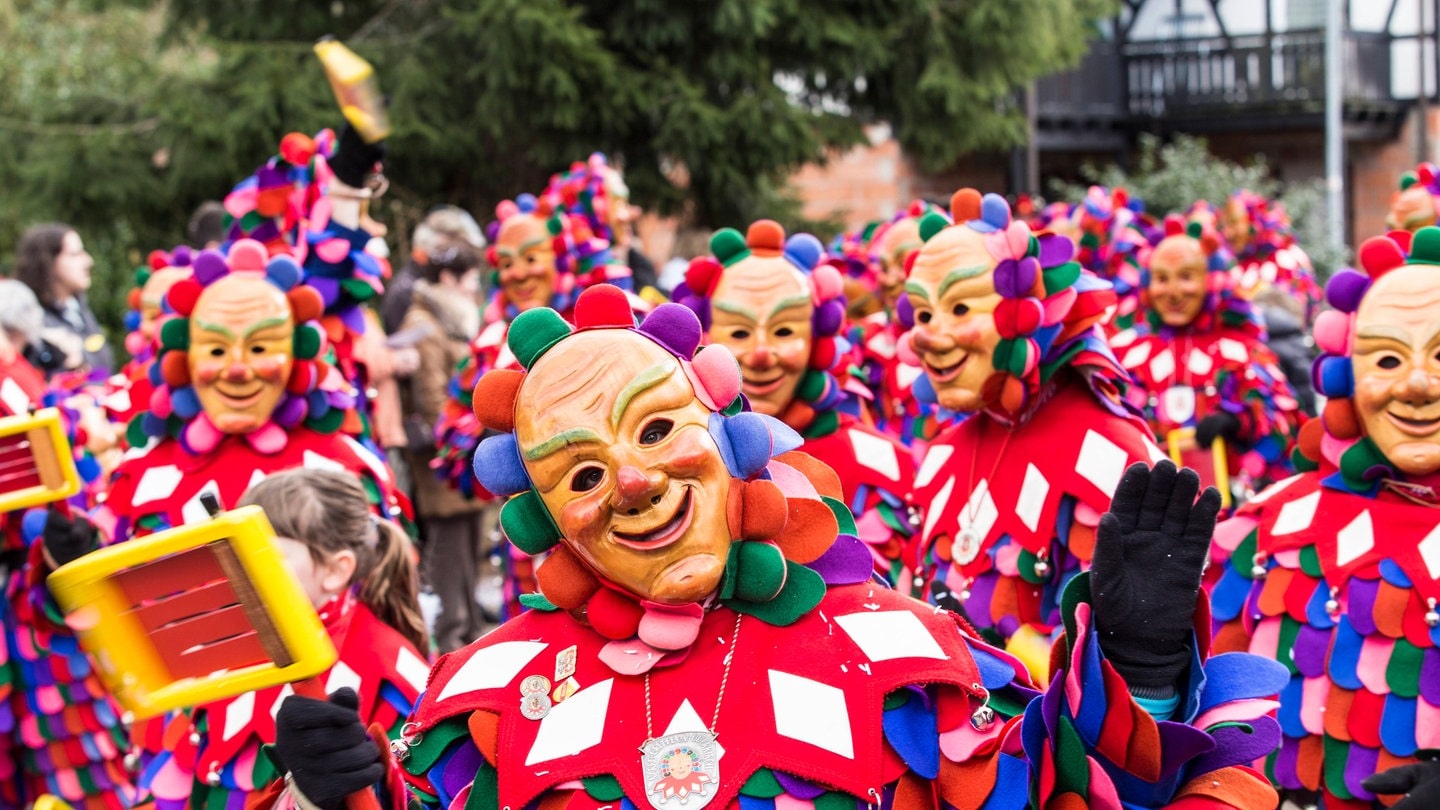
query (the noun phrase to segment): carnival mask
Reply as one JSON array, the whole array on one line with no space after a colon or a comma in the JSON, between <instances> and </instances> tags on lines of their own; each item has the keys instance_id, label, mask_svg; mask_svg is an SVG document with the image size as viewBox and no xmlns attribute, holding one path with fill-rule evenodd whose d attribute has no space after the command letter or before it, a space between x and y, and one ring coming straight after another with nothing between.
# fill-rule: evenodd
<instances>
[{"instance_id":1,"label":"carnival mask","mask_svg":"<svg viewBox=\"0 0 1440 810\"><path fill-rule=\"evenodd\" d=\"M517 213L506 219L501 226L496 239L495 254L500 287L507 301L521 311L549 304L555 288L556 274L556 259L551 234L544 219L530 213Z\"/></svg>"},{"instance_id":2,"label":"carnival mask","mask_svg":"<svg viewBox=\"0 0 1440 810\"><path fill-rule=\"evenodd\" d=\"M164 299L170 288L178 281L189 276L191 272L190 267L179 267L167 266L153 271L141 289L140 298L141 332L146 335L153 335L154 323L161 313Z\"/></svg>"},{"instance_id":3,"label":"carnival mask","mask_svg":"<svg viewBox=\"0 0 1440 810\"><path fill-rule=\"evenodd\" d=\"M885 307L890 310L903 292L906 260L924 244L919 232L919 219L914 217L906 217L893 223L881 235L877 242L875 251L879 258L880 272L878 283L880 296Z\"/></svg>"},{"instance_id":4,"label":"carnival mask","mask_svg":"<svg viewBox=\"0 0 1440 810\"><path fill-rule=\"evenodd\" d=\"M810 282L791 262L782 256L752 255L726 268L712 295L710 341L729 348L740 362L744 390L755 412L771 416L779 416L795 397L802 376L808 367L812 345L812 318L814 307Z\"/></svg>"},{"instance_id":5,"label":"carnival mask","mask_svg":"<svg viewBox=\"0 0 1440 810\"><path fill-rule=\"evenodd\" d=\"M1223 236L1231 251L1237 256L1243 256L1251 243L1252 231L1249 212L1243 200L1232 198L1227 202L1221 222Z\"/></svg>"},{"instance_id":6,"label":"carnival mask","mask_svg":"<svg viewBox=\"0 0 1440 810\"><path fill-rule=\"evenodd\" d=\"M1436 267L1428 265L1403 266L1379 278L1365 295L1356 314L1353 349L1354 405L1365 430L1380 452L1397 468L1408 475L1427 475L1440 471L1440 285L1436 285Z\"/></svg>"},{"instance_id":7,"label":"carnival mask","mask_svg":"<svg viewBox=\"0 0 1440 810\"><path fill-rule=\"evenodd\" d=\"M294 364L293 347L295 325L286 294L257 273L236 273L216 281L201 294L190 317L189 373L201 406L219 432L231 434L248 433L266 425L283 395Z\"/></svg>"},{"instance_id":8,"label":"carnival mask","mask_svg":"<svg viewBox=\"0 0 1440 810\"><path fill-rule=\"evenodd\" d=\"M962 226L943 229L924 244L915 260L904 289L914 316L913 346L941 406L955 412L973 412L986 407L984 385L994 371L992 358L1000 338L993 314L1001 299L995 288L992 272L997 263L985 244L985 235Z\"/></svg>"},{"instance_id":9,"label":"carnival mask","mask_svg":"<svg viewBox=\"0 0 1440 810\"><path fill-rule=\"evenodd\" d=\"M1207 259L1199 241L1185 234L1166 237L1154 250L1149 261L1150 278L1148 292L1151 305L1166 326L1177 328L1186 326L1193 322L1203 308L1207 292Z\"/></svg>"},{"instance_id":10,"label":"carnival mask","mask_svg":"<svg viewBox=\"0 0 1440 810\"><path fill-rule=\"evenodd\" d=\"M1423 227L1437 224L1437 210L1435 198L1424 183L1416 183L1397 194L1393 200L1385 222L1387 228L1397 230L1415 231Z\"/></svg>"},{"instance_id":11,"label":"carnival mask","mask_svg":"<svg viewBox=\"0 0 1440 810\"><path fill-rule=\"evenodd\" d=\"M717 590L732 542L726 516L731 476L708 427L712 412L701 403L677 359L648 338L629 332L605 330L579 333L550 349L532 366L519 391L515 409L515 432L525 469L567 546L603 578L643 599L668 604L696 602Z\"/></svg>"}]
</instances>

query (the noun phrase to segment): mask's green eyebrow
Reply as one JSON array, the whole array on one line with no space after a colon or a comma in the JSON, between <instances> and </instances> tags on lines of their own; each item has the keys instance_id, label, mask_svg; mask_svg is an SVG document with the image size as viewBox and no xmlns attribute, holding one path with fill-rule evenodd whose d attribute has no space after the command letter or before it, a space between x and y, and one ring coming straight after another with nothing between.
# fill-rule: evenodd
<instances>
[{"instance_id":1,"label":"mask's green eyebrow","mask_svg":"<svg viewBox=\"0 0 1440 810\"><path fill-rule=\"evenodd\" d=\"M256 322L250 326L245 331L245 336L248 337L256 332L269 328L288 325L289 321L289 317L275 317Z\"/></svg>"},{"instance_id":2,"label":"mask's green eyebrow","mask_svg":"<svg viewBox=\"0 0 1440 810\"><path fill-rule=\"evenodd\" d=\"M990 270L992 266L988 264L976 266L959 268L950 272L941 283L939 293L942 298L950 287L959 282L982 275Z\"/></svg>"},{"instance_id":3,"label":"mask's green eyebrow","mask_svg":"<svg viewBox=\"0 0 1440 810\"><path fill-rule=\"evenodd\" d=\"M726 301L720 300L712 300L712 306L724 312L745 317L754 322L758 322L759 318L754 312L743 306Z\"/></svg>"},{"instance_id":4,"label":"mask's green eyebrow","mask_svg":"<svg viewBox=\"0 0 1440 810\"><path fill-rule=\"evenodd\" d=\"M538 461L558 451L568 445L584 442L604 442L597 432L587 428L579 427L565 430L536 446L524 451L525 459L531 461Z\"/></svg>"},{"instance_id":5,"label":"mask's green eyebrow","mask_svg":"<svg viewBox=\"0 0 1440 810\"><path fill-rule=\"evenodd\" d=\"M802 294L783 299L772 308L770 315L772 318L778 313L786 309L793 307L806 305L811 303L811 296Z\"/></svg>"},{"instance_id":6,"label":"mask's green eyebrow","mask_svg":"<svg viewBox=\"0 0 1440 810\"><path fill-rule=\"evenodd\" d=\"M662 363L650 367L633 377L622 390L613 405L610 417L612 428L617 428L621 418L633 398L643 392L667 380L673 373L675 367Z\"/></svg>"},{"instance_id":7,"label":"mask's green eyebrow","mask_svg":"<svg viewBox=\"0 0 1440 810\"><path fill-rule=\"evenodd\" d=\"M221 335L232 340L236 339L235 334L225 326L217 324L213 324L203 321L197 319L196 324L203 330L213 332Z\"/></svg>"},{"instance_id":8,"label":"mask's green eyebrow","mask_svg":"<svg viewBox=\"0 0 1440 810\"><path fill-rule=\"evenodd\" d=\"M904 288L907 294L914 295L922 299L927 303L930 301L928 292L924 286L917 282L905 282Z\"/></svg>"}]
</instances>

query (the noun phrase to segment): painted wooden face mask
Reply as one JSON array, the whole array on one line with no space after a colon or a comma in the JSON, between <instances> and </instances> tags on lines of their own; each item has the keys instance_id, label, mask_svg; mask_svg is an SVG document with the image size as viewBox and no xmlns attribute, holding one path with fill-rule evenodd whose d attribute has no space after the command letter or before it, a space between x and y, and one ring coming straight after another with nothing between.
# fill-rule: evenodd
<instances>
[{"instance_id":1,"label":"painted wooden face mask","mask_svg":"<svg viewBox=\"0 0 1440 810\"><path fill-rule=\"evenodd\" d=\"M295 324L286 294L259 274L236 274L216 281L201 295L190 318L189 373L201 406L219 432L232 434L249 433L265 425L280 402L294 366L293 347Z\"/></svg>"},{"instance_id":2,"label":"painted wooden face mask","mask_svg":"<svg viewBox=\"0 0 1440 810\"><path fill-rule=\"evenodd\" d=\"M711 411L699 401L677 358L636 332L613 331L581 333L555 347L536 363L518 395L515 428L520 452L534 486L568 547L602 577L644 599L667 604L689 604L715 591L724 570L732 538L725 513L731 477L708 427Z\"/></svg>"},{"instance_id":3,"label":"painted wooden face mask","mask_svg":"<svg viewBox=\"0 0 1440 810\"><path fill-rule=\"evenodd\" d=\"M513 215L502 224L495 245L495 258L500 286L508 302L521 311L549 304L555 290L556 274L556 259L551 234L544 219L533 214L523 213Z\"/></svg>"},{"instance_id":4,"label":"painted wooden face mask","mask_svg":"<svg viewBox=\"0 0 1440 810\"><path fill-rule=\"evenodd\" d=\"M985 234L962 226L945 229L928 241L917 256L905 286L909 306L913 313L913 346L940 405L954 412L972 412L986 407L984 386L994 372L993 357L1001 336L997 330L994 313L1001 299L996 290L992 272L998 263L985 244Z\"/></svg>"},{"instance_id":5,"label":"painted wooden face mask","mask_svg":"<svg viewBox=\"0 0 1440 810\"><path fill-rule=\"evenodd\" d=\"M1201 312L1204 307L1208 290L1207 258L1199 241L1188 235L1175 235L1166 238L1156 247L1150 258L1148 296L1151 304L1165 325L1178 328L1189 325Z\"/></svg>"},{"instance_id":6,"label":"painted wooden face mask","mask_svg":"<svg viewBox=\"0 0 1440 810\"><path fill-rule=\"evenodd\" d=\"M1352 356L1354 380L1353 404L1365 431L1380 453L1402 472L1416 476L1440 472L1440 287L1436 283L1435 267L1415 265L1398 268L1377 280L1361 302L1355 316Z\"/></svg>"},{"instance_id":7,"label":"painted wooden face mask","mask_svg":"<svg viewBox=\"0 0 1440 810\"><path fill-rule=\"evenodd\" d=\"M726 269L714 291L709 334L711 341L729 348L741 365L744 392L757 412L773 416L779 416L795 397L802 376L809 366L812 343L812 318L814 311L810 281L785 258L752 256Z\"/></svg>"}]
</instances>

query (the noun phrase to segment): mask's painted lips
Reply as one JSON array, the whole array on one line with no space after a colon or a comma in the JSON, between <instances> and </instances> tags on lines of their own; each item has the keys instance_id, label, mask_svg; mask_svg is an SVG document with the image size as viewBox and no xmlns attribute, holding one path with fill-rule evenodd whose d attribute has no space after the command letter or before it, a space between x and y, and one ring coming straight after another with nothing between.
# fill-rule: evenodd
<instances>
[{"instance_id":1,"label":"mask's painted lips","mask_svg":"<svg viewBox=\"0 0 1440 810\"><path fill-rule=\"evenodd\" d=\"M970 357L968 353L961 357L959 361L950 366L940 367L928 360L923 361L926 369L937 382L946 382L958 376Z\"/></svg>"},{"instance_id":2,"label":"mask's painted lips","mask_svg":"<svg viewBox=\"0 0 1440 810\"><path fill-rule=\"evenodd\" d=\"M1425 419L1403 416L1387 411L1386 416L1400 431L1409 435L1419 437L1428 437L1440 430L1440 417Z\"/></svg>"},{"instance_id":3,"label":"mask's painted lips","mask_svg":"<svg viewBox=\"0 0 1440 810\"><path fill-rule=\"evenodd\" d=\"M688 487L679 507L674 515L657 528L641 533L625 533L617 530L612 532L616 542L629 548L648 551L663 548L679 540L690 526L692 515L692 491Z\"/></svg>"}]
</instances>

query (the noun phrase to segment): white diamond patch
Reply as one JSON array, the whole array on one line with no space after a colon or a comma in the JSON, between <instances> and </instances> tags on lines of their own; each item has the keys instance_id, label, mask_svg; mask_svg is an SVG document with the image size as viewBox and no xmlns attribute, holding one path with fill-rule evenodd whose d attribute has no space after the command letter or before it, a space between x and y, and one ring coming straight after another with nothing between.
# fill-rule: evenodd
<instances>
[{"instance_id":1,"label":"white diamond patch","mask_svg":"<svg viewBox=\"0 0 1440 810\"><path fill-rule=\"evenodd\" d=\"M962 565L967 564L976 558L998 517L998 510L988 488L988 480L982 480L971 495L959 517L959 528L963 534L965 530L972 529L977 536L974 542L968 546L958 538L952 549L954 560Z\"/></svg>"},{"instance_id":2,"label":"white diamond patch","mask_svg":"<svg viewBox=\"0 0 1440 810\"><path fill-rule=\"evenodd\" d=\"M543 642L514 641L499 643L480 649L456 671L453 677L448 681L438 697L437 702L458 695L480 690L503 687L509 684L517 674L549 645Z\"/></svg>"},{"instance_id":3,"label":"white diamond patch","mask_svg":"<svg viewBox=\"0 0 1440 810\"><path fill-rule=\"evenodd\" d=\"M328 695L341 688L348 687L354 690L359 694L362 680L358 673L342 661L337 663L331 670L326 681L325 691Z\"/></svg>"},{"instance_id":4,"label":"white diamond patch","mask_svg":"<svg viewBox=\"0 0 1440 810\"><path fill-rule=\"evenodd\" d=\"M310 450L306 450L303 454L303 467L310 469L315 469L324 470L342 473L346 472L344 465L339 462L316 453Z\"/></svg>"},{"instance_id":5,"label":"white diamond patch","mask_svg":"<svg viewBox=\"0 0 1440 810\"><path fill-rule=\"evenodd\" d=\"M1088 430L1074 468L1082 477L1089 481L1108 497L1112 496L1123 475L1128 457L1124 450L1094 430Z\"/></svg>"},{"instance_id":6,"label":"white diamond patch","mask_svg":"<svg viewBox=\"0 0 1440 810\"><path fill-rule=\"evenodd\" d=\"M850 720L843 690L806 678L769 669L769 682L777 734L812 745L850 759L855 758Z\"/></svg>"},{"instance_id":7,"label":"white diamond patch","mask_svg":"<svg viewBox=\"0 0 1440 810\"><path fill-rule=\"evenodd\" d=\"M1049 482L1032 462L1027 467L1020 494L1015 509L1016 514L1025 526L1032 531L1037 531L1039 523L1050 487Z\"/></svg>"},{"instance_id":8,"label":"white diamond patch","mask_svg":"<svg viewBox=\"0 0 1440 810\"><path fill-rule=\"evenodd\" d=\"M1151 343L1145 342L1131 348L1124 356L1121 364L1128 369L1132 369L1137 367L1144 363L1149 357L1151 352Z\"/></svg>"},{"instance_id":9,"label":"white diamond patch","mask_svg":"<svg viewBox=\"0 0 1440 810\"><path fill-rule=\"evenodd\" d=\"M908 389L912 387L914 383L921 375L924 371L919 367L909 366L902 363L896 367L896 379L901 389Z\"/></svg>"},{"instance_id":10,"label":"white diamond patch","mask_svg":"<svg viewBox=\"0 0 1440 810\"><path fill-rule=\"evenodd\" d=\"M1302 478L1303 474L1297 474L1276 482L1261 492L1250 499L1250 503L1262 503L1268 500L1294 483Z\"/></svg>"},{"instance_id":11,"label":"white diamond patch","mask_svg":"<svg viewBox=\"0 0 1440 810\"><path fill-rule=\"evenodd\" d=\"M1361 557L1374 547L1373 522L1368 508L1337 533L1337 543L1336 560L1338 565L1344 566Z\"/></svg>"},{"instance_id":12,"label":"white diamond patch","mask_svg":"<svg viewBox=\"0 0 1440 810\"><path fill-rule=\"evenodd\" d=\"M917 490L929 484L954 452L954 447L949 445L932 445L927 451L916 477L914 486Z\"/></svg>"},{"instance_id":13,"label":"white diamond patch","mask_svg":"<svg viewBox=\"0 0 1440 810\"><path fill-rule=\"evenodd\" d=\"M30 406L30 400L18 384L11 377L6 377L0 384L0 401L13 415L26 414Z\"/></svg>"},{"instance_id":14,"label":"white diamond patch","mask_svg":"<svg viewBox=\"0 0 1440 810\"><path fill-rule=\"evenodd\" d=\"M1283 505L1272 529L1272 534L1278 535L1292 533L1306 529L1310 526L1316 512L1321 493L1317 491Z\"/></svg>"},{"instance_id":15,"label":"white diamond patch","mask_svg":"<svg viewBox=\"0 0 1440 810\"><path fill-rule=\"evenodd\" d=\"M1430 575L1431 579L1440 579L1440 524L1437 524L1418 545L1418 549Z\"/></svg>"},{"instance_id":16,"label":"white diamond patch","mask_svg":"<svg viewBox=\"0 0 1440 810\"><path fill-rule=\"evenodd\" d=\"M1229 338L1223 338L1218 341L1218 348L1222 357L1232 362L1239 363L1246 363L1249 359L1248 351L1243 343Z\"/></svg>"},{"instance_id":17,"label":"white diamond patch","mask_svg":"<svg viewBox=\"0 0 1440 810\"><path fill-rule=\"evenodd\" d=\"M893 444L887 439L858 430L850 429L848 433L857 462L879 473L892 481L899 481L900 475L899 461Z\"/></svg>"},{"instance_id":18,"label":"white diamond patch","mask_svg":"<svg viewBox=\"0 0 1440 810\"><path fill-rule=\"evenodd\" d=\"M909 610L856 613L834 617L836 622L872 662L877 662L905 658L925 658L943 660L948 658L920 619Z\"/></svg>"},{"instance_id":19,"label":"white diamond patch","mask_svg":"<svg viewBox=\"0 0 1440 810\"><path fill-rule=\"evenodd\" d=\"M427 683L430 670L429 665L406 647L400 647L395 665L396 672L418 691L423 691Z\"/></svg>"},{"instance_id":20,"label":"white diamond patch","mask_svg":"<svg viewBox=\"0 0 1440 810\"><path fill-rule=\"evenodd\" d=\"M181 471L174 465L163 465L148 469L143 473L132 498L132 504L137 506L155 501L173 494L175 488L183 478Z\"/></svg>"},{"instance_id":21,"label":"white diamond patch","mask_svg":"<svg viewBox=\"0 0 1440 810\"><path fill-rule=\"evenodd\" d=\"M224 726L222 734L222 741L228 741L247 727L254 714L256 696L256 692L252 691L243 694L236 698L227 705L225 711Z\"/></svg>"},{"instance_id":22,"label":"white diamond patch","mask_svg":"<svg viewBox=\"0 0 1440 810\"><path fill-rule=\"evenodd\" d=\"M699 716L687 698L677 710L661 736L668 736L681 733L692 732L709 732L708 728ZM717 758L723 757L725 751L716 739Z\"/></svg>"},{"instance_id":23,"label":"white diamond patch","mask_svg":"<svg viewBox=\"0 0 1440 810\"><path fill-rule=\"evenodd\" d=\"M184 524L188 525L205 522L211 519L208 511L201 502L201 497L206 494L212 494L223 508L225 504L220 497L220 491L218 485L214 480L210 480L193 496L182 507L181 517Z\"/></svg>"},{"instance_id":24,"label":"white diamond patch","mask_svg":"<svg viewBox=\"0 0 1440 810\"><path fill-rule=\"evenodd\" d=\"M1190 372L1197 375L1206 375L1214 368L1214 362L1212 358L1202 350L1197 348L1191 350L1187 358L1187 367Z\"/></svg>"},{"instance_id":25,"label":"white diamond patch","mask_svg":"<svg viewBox=\"0 0 1440 810\"><path fill-rule=\"evenodd\" d=\"M612 677L580 691L553 707L541 722L536 738L525 760L525 766L577 754L598 744L602 739L613 683Z\"/></svg>"},{"instance_id":26,"label":"white diamond patch","mask_svg":"<svg viewBox=\"0 0 1440 810\"><path fill-rule=\"evenodd\" d=\"M1176 366L1172 352L1167 348L1155 356L1150 362L1150 370L1152 378L1157 382L1166 380L1174 373Z\"/></svg>"}]
</instances>

